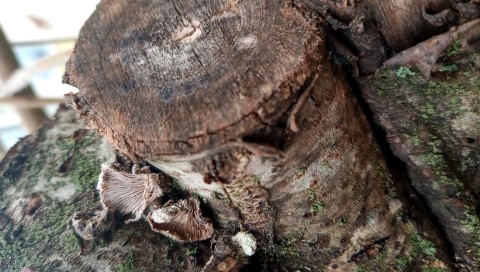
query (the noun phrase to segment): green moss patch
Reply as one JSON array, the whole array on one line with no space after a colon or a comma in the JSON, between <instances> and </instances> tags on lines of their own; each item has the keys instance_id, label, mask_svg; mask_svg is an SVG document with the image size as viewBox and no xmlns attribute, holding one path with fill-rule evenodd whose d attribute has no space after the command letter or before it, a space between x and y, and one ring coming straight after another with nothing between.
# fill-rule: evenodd
<instances>
[{"instance_id":1,"label":"green moss patch","mask_svg":"<svg viewBox=\"0 0 480 272\"><path fill-rule=\"evenodd\" d=\"M3 271L19 271L26 266L30 266L40 271L56 271L72 256L80 254L80 247L79 242L70 225L71 215L76 211L95 207L98 203L94 196L96 183L100 170L100 165L106 157L98 151L101 139L92 133L85 130L80 124L68 124L72 128L73 135L63 135L59 133L52 133L51 124L39 130L35 136L30 136L19 144L21 152L15 157L10 160L0 177L0 201L1 205L0 210L12 219L12 223L4 228L0 237L0 266ZM42 205L33 216L26 216L24 210L28 202L28 196L33 193L40 195L43 201ZM56 191L72 183L68 197L54 197L62 192ZM17 200L22 200L24 204L13 206ZM18 174L12 174L15 170Z\"/></svg>"}]
</instances>

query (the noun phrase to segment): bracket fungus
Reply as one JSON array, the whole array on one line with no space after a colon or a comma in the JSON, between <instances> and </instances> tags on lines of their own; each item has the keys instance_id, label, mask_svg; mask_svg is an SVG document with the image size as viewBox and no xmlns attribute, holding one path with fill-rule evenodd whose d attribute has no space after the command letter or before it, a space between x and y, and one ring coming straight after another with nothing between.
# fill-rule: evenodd
<instances>
[{"instance_id":1,"label":"bracket fungus","mask_svg":"<svg viewBox=\"0 0 480 272\"><path fill-rule=\"evenodd\" d=\"M114 210L124 214L133 213L135 217L126 221L126 223L137 221L140 219L143 212L152 201L163 194L159 184L159 175L154 173L146 174L131 174L120 171L116 169L110 164L102 164L102 171L99 177L98 187L103 205L109 210Z\"/></svg>"},{"instance_id":2,"label":"bracket fungus","mask_svg":"<svg viewBox=\"0 0 480 272\"><path fill-rule=\"evenodd\" d=\"M213 234L214 229L211 220L202 216L200 208L200 201L196 198L190 198L185 200L181 200L175 203L171 200L166 203L163 207L148 214L147 218L153 231L161 233L171 238L181 242L191 242L205 240L211 237Z\"/></svg>"}]
</instances>

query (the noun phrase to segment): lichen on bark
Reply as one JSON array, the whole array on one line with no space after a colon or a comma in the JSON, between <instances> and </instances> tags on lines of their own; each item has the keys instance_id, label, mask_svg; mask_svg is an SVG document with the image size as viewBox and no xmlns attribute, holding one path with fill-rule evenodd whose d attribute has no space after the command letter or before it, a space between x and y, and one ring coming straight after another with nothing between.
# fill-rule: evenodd
<instances>
[{"instance_id":1,"label":"lichen on bark","mask_svg":"<svg viewBox=\"0 0 480 272\"><path fill-rule=\"evenodd\" d=\"M386 131L388 140L395 154L406 163L414 187L424 199L443 229L456 256L458 269L479 269L480 246L479 233L473 226L478 226L478 215L475 211L480 190L479 176L480 172L480 156L478 145L480 138L480 74L474 60L478 58L478 53L468 52L448 63L444 58L440 65L447 68L437 70L430 79L424 78L418 70L405 67L379 70L373 78L373 84L366 83L368 79L360 79L363 94L372 109L376 119ZM451 55L449 50L446 55Z\"/></svg>"},{"instance_id":2,"label":"lichen on bark","mask_svg":"<svg viewBox=\"0 0 480 272\"><path fill-rule=\"evenodd\" d=\"M120 221L114 224L108 232L98 234L92 243L86 243L76 236L70 224L71 217L74 212L93 210L101 207L96 188L101 163L115 160L115 151L100 137L85 128L84 123L78 119L73 111L63 108L56 115L54 120L49 121L38 132L23 139L12 148L0 165L0 231L0 270L5 271L18 271L27 267L41 271L152 271L156 269L167 270L190 270L185 248L172 241L153 234L146 223L123 225ZM41 205L29 205L34 196L41 198ZM199 251L197 258L203 259ZM181 260L175 261L177 254ZM194 244L190 247L198 247Z\"/></svg>"}]
</instances>

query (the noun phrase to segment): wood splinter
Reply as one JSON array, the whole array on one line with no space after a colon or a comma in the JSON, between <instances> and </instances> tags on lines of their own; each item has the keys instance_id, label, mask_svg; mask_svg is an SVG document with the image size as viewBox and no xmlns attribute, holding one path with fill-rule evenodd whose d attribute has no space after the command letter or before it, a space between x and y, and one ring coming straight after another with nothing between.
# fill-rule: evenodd
<instances>
[{"instance_id":1,"label":"wood splinter","mask_svg":"<svg viewBox=\"0 0 480 272\"><path fill-rule=\"evenodd\" d=\"M313 86L317 83L318 75L317 73L315 76L300 96L297 102L295 103L293 108L289 115L288 121L288 125L289 129L293 132L298 132L299 128L296 122L295 116L300 110L310 96L312 91Z\"/></svg>"}]
</instances>

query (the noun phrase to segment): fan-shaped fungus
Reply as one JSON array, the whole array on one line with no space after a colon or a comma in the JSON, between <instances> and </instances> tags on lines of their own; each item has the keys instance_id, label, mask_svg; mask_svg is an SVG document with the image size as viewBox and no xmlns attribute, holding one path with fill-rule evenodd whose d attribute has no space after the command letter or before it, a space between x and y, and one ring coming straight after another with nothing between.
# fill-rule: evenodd
<instances>
[{"instance_id":1,"label":"fan-shaped fungus","mask_svg":"<svg viewBox=\"0 0 480 272\"><path fill-rule=\"evenodd\" d=\"M211 221L201 215L200 204L198 199L194 198L190 198L186 200L181 200L175 203L172 201L167 202L163 207L148 214L147 218L153 231L158 232L178 241L185 242L190 242L204 240L210 238L213 233L213 225Z\"/></svg>"},{"instance_id":2,"label":"fan-shaped fungus","mask_svg":"<svg viewBox=\"0 0 480 272\"><path fill-rule=\"evenodd\" d=\"M158 183L159 179L158 174L130 174L116 170L111 164L102 164L102 171L99 177L98 189L100 190L101 200L103 204L107 209L117 211L123 214L133 213L135 217L126 221L127 223L139 220L146 207L156 198L162 195L162 191Z\"/></svg>"}]
</instances>

